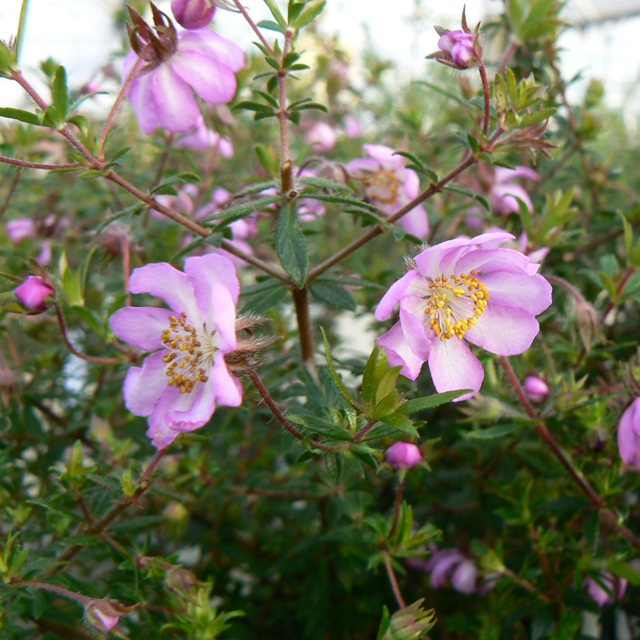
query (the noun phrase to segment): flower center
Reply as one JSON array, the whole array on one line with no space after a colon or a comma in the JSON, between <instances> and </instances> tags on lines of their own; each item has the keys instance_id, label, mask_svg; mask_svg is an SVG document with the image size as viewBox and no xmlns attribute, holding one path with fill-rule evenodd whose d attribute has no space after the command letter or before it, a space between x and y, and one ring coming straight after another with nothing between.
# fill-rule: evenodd
<instances>
[{"instance_id":1,"label":"flower center","mask_svg":"<svg viewBox=\"0 0 640 640\"><path fill-rule=\"evenodd\" d=\"M429 325L440 340L446 340L456 336L461 340L467 331L477 323L478 319L483 313L490 298L487 288L477 277L478 271L474 269L469 274L463 273L459 275L439 276L434 279L428 278L430 292L425 298L427 303L426 314L429 318Z\"/></svg>"},{"instance_id":2,"label":"flower center","mask_svg":"<svg viewBox=\"0 0 640 640\"><path fill-rule=\"evenodd\" d=\"M374 172L369 172L367 176L361 180L366 188L369 197L385 205L392 204L398 200L401 184L399 179L396 173L389 169L382 168Z\"/></svg>"},{"instance_id":3,"label":"flower center","mask_svg":"<svg viewBox=\"0 0 640 640\"><path fill-rule=\"evenodd\" d=\"M217 348L214 343L215 332L211 333L207 332L205 324L200 332L189 323L186 313L182 312L178 317L171 315L169 319L169 327L163 331L161 340L168 352L163 356L163 360L167 365L165 373L169 379L169 385L177 387L181 393L190 393L194 388L197 382L208 382L207 372L211 369Z\"/></svg>"}]
</instances>

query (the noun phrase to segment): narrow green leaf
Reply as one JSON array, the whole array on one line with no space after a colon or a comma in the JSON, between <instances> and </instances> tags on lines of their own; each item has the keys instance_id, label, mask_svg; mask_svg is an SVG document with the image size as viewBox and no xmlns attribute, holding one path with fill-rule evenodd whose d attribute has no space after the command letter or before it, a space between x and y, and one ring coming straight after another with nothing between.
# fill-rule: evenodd
<instances>
[{"instance_id":1,"label":"narrow green leaf","mask_svg":"<svg viewBox=\"0 0 640 640\"><path fill-rule=\"evenodd\" d=\"M287 22L284 17L277 5L276 0L263 0L271 12L272 15L279 25L286 29L287 26Z\"/></svg>"},{"instance_id":2,"label":"narrow green leaf","mask_svg":"<svg viewBox=\"0 0 640 640\"><path fill-rule=\"evenodd\" d=\"M285 33L285 28L273 21L269 20L263 20L258 22L258 26L264 29L274 31L284 35Z\"/></svg>"},{"instance_id":3,"label":"narrow green leaf","mask_svg":"<svg viewBox=\"0 0 640 640\"><path fill-rule=\"evenodd\" d=\"M243 313L251 312L257 314L262 314L278 306L287 295L289 289L279 282L277 285L262 293L252 296L243 307Z\"/></svg>"},{"instance_id":4,"label":"narrow green leaf","mask_svg":"<svg viewBox=\"0 0 640 640\"><path fill-rule=\"evenodd\" d=\"M496 425L488 428L470 432L466 434L467 439L484 440L489 440L502 438L515 433L523 428L523 425L515 424L507 424L505 425Z\"/></svg>"},{"instance_id":5,"label":"narrow green leaf","mask_svg":"<svg viewBox=\"0 0 640 640\"><path fill-rule=\"evenodd\" d=\"M314 4L302 13L295 22L295 28L300 29L314 21L320 14L324 9L326 5L326 1L322 1Z\"/></svg>"},{"instance_id":6,"label":"narrow green leaf","mask_svg":"<svg viewBox=\"0 0 640 640\"><path fill-rule=\"evenodd\" d=\"M70 102L69 97L69 90L67 80L67 73L64 66L58 66L56 70L53 86L53 103L60 118L64 123L68 115L69 106Z\"/></svg>"},{"instance_id":7,"label":"narrow green leaf","mask_svg":"<svg viewBox=\"0 0 640 640\"><path fill-rule=\"evenodd\" d=\"M63 507L61 507L50 502L35 498L33 498L26 501L30 504L38 506L58 515L62 515L71 519L79 521L84 519L81 515Z\"/></svg>"},{"instance_id":8,"label":"narrow green leaf","mask_svg":"<svg viewBox=\"0 0 640 640\"><path fill-rule=\"evenodd\" d=\"M292 202L286 202L281 209L277 225L275 237L275 248L281 264L284 269L298 286L304 286L309 262L307 246L304 236L300 228L296 205Z\"/></svg>"},{"instance_id":9,"label":"narrow green leaf","mask_svg":"<svg viewBox=\"0 0 640 640\"><path fill-rule=\"evenodd\" d=\"M29 124L40 126L42 125L42 120L40 115L23 110L9 107L0 107L0 117L3 117L23 122Z\"/></svg>"},{"instance_id":10,"label":"narrow green leaf","mask_svg":"<svg viewBox=\"0 0 640 640\"><path fill-rule=\"evenodd\" d=\"M329 343L324 329L320 327L323 339L328 366L333 380L338 388L340 392L347 401L350 404L355 408L360 410L362 408L360 404L355 401L336 370L331 356Z\"/></svg>"},{"instance_id":11,"label":"narrow green leaf","mask_svg":"<svg viewBox=\"0 0 640 640\"><path fill-rule=\"evenodd\" d=\"M342 287L321 281L316 281L310 286L313 297L334 307L354 312L357 308L357 304L351 293Z\"/></svg>"},{"instance_id":12,"label":"narrow green leaf","mask_svg":"<svg viewBox=\"0 0 640 640\"><path fill-rule=\"evenodd\" d=\"M404 414L410 414L414 413L448 403L461 396L468 393L470 393L474 390L467 389L465 390L449 391L419 398L409 400L399 407L398 412Z\"/></svg>"}]
</instances>

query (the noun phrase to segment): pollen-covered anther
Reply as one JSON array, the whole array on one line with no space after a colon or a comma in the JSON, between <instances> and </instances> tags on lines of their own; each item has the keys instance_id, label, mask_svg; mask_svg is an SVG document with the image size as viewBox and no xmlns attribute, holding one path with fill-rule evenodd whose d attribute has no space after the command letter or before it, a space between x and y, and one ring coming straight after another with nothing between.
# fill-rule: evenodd
<instances>
[{"instance_id":1,"label":"pollen-covered anther","mask_svg":"<svg viewBox=\"0 0 640 640\"><path fill-rule=\"evenodd\" d=\"M209 378L205 373L211 366L216 349L214 342L215 332L211 334L207 332L205 325L200 332L189 323L186 313L182 312L178 318L172 314L169 318L169 327L162 332L161 341L167 350L162 359L166 363L165 374L169 379L169 386L175 386L183 394L192 392L197 382L207 382Z\"/></svg>"},{"instance_id":2,"label":"pollen-covered anther","mask_svg":"<svg viewBox=\"0 0 640 640\"><path fill-rule=\"evenodd\" d=\"M367 187L370 196L384 205L395 203L399 198L401 183L397 175L389 169L382 168L376 171L367 172L366 177L362 178L363 184Z\"/></svg>"},{"instance_id":3,"label":"pollen-covered anther","mask_svg":"<svg viewBox=\"0 0 640 640\"><path fill-rule=\"evenodd\" d=\"M478 278L478 271L474 269L470 273L454 274L447 276L441 275L429 280L429 288L431 292L426 297L427 308L425 312L429 319L429 325L440 340L447 340L455 336L462 339L467 331L477 324L478 319L483 313L490 298L487 288Z\"/></svg>"}]
</instances>

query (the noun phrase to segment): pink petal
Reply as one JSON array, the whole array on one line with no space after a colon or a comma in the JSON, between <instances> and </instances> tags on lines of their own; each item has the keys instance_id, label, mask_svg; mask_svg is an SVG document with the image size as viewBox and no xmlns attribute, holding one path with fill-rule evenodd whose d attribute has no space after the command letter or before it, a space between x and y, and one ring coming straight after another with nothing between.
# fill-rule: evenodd
<instances>
[{"instance_id":1,"label":"pink petal","mask_svg":"<svg viewBox=\"0 0 640 640\"><path fill-rule=\"evenodd\" d=\"M490 304L497 304L501 306L516 307L526 309L534 315L538 315L547 309L552 303L552 287L543 277L517 274L499 271L486 274L480 278L487 288L490 296Z\"/></svg>"},{"instance_id":2,"label":"pink petal","mask_svg":"<svg viewBox=\"0 0 640 640\"><path fill-rule=\"evenodd\" d=\"M465 338L471 342L495 354L505 356L521 354L529 348L539 331L539 325L532 313L527 310L497 305L490 301L487 307L475 326L465 333Z\"/></svg>"},{"instance_id":3,"label":"pink petal","mask_svg":"<svg viewBox=\"0 0 640 640\"><path fill-rule=\"evenodd\" d=\"M403 156L395 155L396 150L387 146L371 144L364 144L363 148L368 155L375 160L384 165L394 165L402 167L404 164Z\"/></svg>"},{"instance_id":4,"label":"pink petal","mask_svg":"<svg viewBox=\"0 0 640 640\"><path fill-rule=\"evenodd\" d=\"M194 288L195 296L201 303L202 311L211 309L214 305L211 292L209 288L212 283L219 283L229 291L234 305L237 304L240 290L240 286L235 267L231 261L224 256L211 254L207 255L188 258L185 262L185 271Z\"/></svg>"},{"instance_id":5,"label":"pink petal","mask_svg":"<svg viewBox=\"0 0 640 640\"><path fill-rule=\"evenodd\" d=\"M198 317L199 313L195 302L193 286L187 275L166 263L151 263L134 270L129 281L129 290L133 293L145 293L162 298L176 313L186 312L191 318Z\"/></svg>"},{"instance_id":6,"label":"pink petal","mask_svg":"<svg viewBox=\"0 0 640 640\"><path fill-rule=\"evenodd\" d=\"M169 380L165 373L166 365L162 359L166 352L163 350L145 358L141 367L130 367L124 383L124 397L127 408L137 416L150 416L154 410L161 397L169 389L168 384Z\"/></svg>"},{"instance_id":7,"label":"pink petal","mask_svg":"<svg viewBox=\"0 0 640 640\"><path fill-rule=\"evenodd\" d=\"M201 115L200 111L191 88L173 69L169 62L161 65L148 75L152 76L150 83L150 99L156 106L159 125L171 132L178 133L185 133L196 127Z\"/></svg>"},{"instance_id":8,"label":"pink petal","mask_svg":"<svg viewBox=\"0 0 640 640\"><path fill-rule=\"evenodd\" d=\"M171 311L165 309L145 307L124 307L113 314L110 319L110 324L115 335L122 340L145 351L154 351L163 348L161 337L162 331L168 327Z\"/></svg>"},{"instance_id":9,"label":"pink petal","mask_svg":"<svg viewBox=\"0 0 640 640\"><path fill-rule=\"evenodd\" d=\"M433 340L428 363L433 382L437 391L441 392L464 389L474 389L474 393L467 394L457 398L455 402L462 401L474 396L476 392L480 390L484 376L484 371L480 362L465 342L456 338L446 340Z\"/></svg>"},{"instance_id":10,"label":"pink petal","mask_svg":"<svg viewBox=\"0 0 640 640\"><path fill-rule=\"evenodd\" d=\"M618 432L617 436L620 455L623 461L628 464L637 464L640 459L640 398L638 398L626 409L619 421Z\"/></svg>"},{"instance_id":11,"label":"pink petal","mask_svg":"<svg viewBox=\"0 0 640 640\"><path fill-rule=\"evenodd\" d=\"M235 72L243 68L245 64L245 56L243 50L232 42L224 38L208 28L181 32L179 39L178 50L177 56L181 56L184 51L197 52L204 55Z\"/></svg>"},{"instance_id":12,"label":"pink petal","mask_svg":"<svg viewBox=\"0 0 640 640\"><path fill-rule=\"evenodd\" d=\"M181 432L192 431L202 427L210 420L216 408L216 396L211 378L207 383L198 383L194 389L190 394L182 394L185 396L191 396L189 404L186 400L180 403L186 407L173 409L167 412L166 421L173 430Z\"/></svg>"},{"instance_id":13,"label":"pink petal","mask_svg":"<svg viewBox=\"0 0 640 640\"><path fill-rule=\"evenodd\" d=\"M415 316L401 310L400 315L402 319L378 339L378 343L385 348L390 366L402 366L401 374L415 381L419 374L430 353L431 342L427 336L422 322Z\"/></svg>"},{"instance_id":14,"label":"pink petal","mask_svg":"<svg viewBox=\"0 0 640 640\"><path fill-rule=\"evenodd\" d=\"M428 235L429 229L429 224L427 212L420 204L400 219L397 223L408 232L417 237L423 240Z\"/></svg>"},{"instance_id":15,"label":"pink petal","mask_svg":"<svg viewBox=\"0 0 640 640\"><path fill-rule=\"evenodd\" d=\"M390 317L396 304L405 296L408 288L418 278L422 279L420 275L416 270L411 270L393 284L385 294L376 308L375 315L378 320L383 320Z\"/></svg>"},{"instance_id":16,"label":"pink petal","mask_svg":"<svg viewBox=\"0 0 640 640\"><path fill-rule=\"evenodd\" d=\"M198 51L184 51L174 56L171 60L171 68L183 81L189 85L207 102L211 104L222 104L232 100L237 88L237 82L234 74L230 69Z\"/></svg>"},{"instance_id":17,"label":"pink petal","mask_svg":"<svg viewBox=\"0 0 640 640\"><path fill-rule=\"evenodd\" d=\"M451 584L453 588L462 593L471 594L476 591L476 581L478 570L475 564L470 560L465 558L456 568L451 575Z\"/></svg>"},{"instance_id":18,"label":"pink petal","mask_svg":"<svg viewBox=\"0 0 640 640\"><path fill-rule=\"evenodd\" d=\"M510 273L529 273L530 263L529 258L520 252L512 249L502 248L495 248L491 249L479 249L468 253L460 258L455 265L455 273L470 272L473 268L481 272L488 273L495 271L504 271Z\"/></svg>"},{"instance_id":19,"label":"pink petal","mask_svg":"<svg viewBox=\"0 0 640 640\"><path fill-rule=\"evenodd\" d=\"M228 371L223 355L220 353L216 355L211 372L211 379L215 387L216 398L219 405L230 406L240 406L243 398L243 388L239 379Z\"/></svg>"}]
</instances>

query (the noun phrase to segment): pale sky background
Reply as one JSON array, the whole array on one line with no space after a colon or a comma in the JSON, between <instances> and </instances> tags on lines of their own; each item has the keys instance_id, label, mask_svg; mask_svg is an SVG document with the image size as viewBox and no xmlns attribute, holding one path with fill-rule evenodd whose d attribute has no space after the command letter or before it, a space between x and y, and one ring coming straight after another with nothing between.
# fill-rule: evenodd
<instances>
[{"instance_id":1,"label":"pale sky background","mask_svg":"<svg viewBox=\"0 0 640 640\"><path fill-rule=\"evenodd\" d=\"M499 10L501 0L394 0L390 3L367 0L329 0L322 26L329 34L338 33L342 42L357 51L366 39L364 24L381 57L401 62L404 73L416 77L426 72L424 56L436 50L438 37L432 26L441 25L456 29L465 3L470 24L474 24L487 14ZM28 26L22 61L23 69L27 72L37 69L39 61L50 55L67 67L72 86L78 87L93 79L103 63L107 54L117 47L120 35L115 31L111 17L114 7L122 5L122 0L31 0ZM628 44L636 42L640 29L640 18L629 18L567 33L562 39L565 74L574 74L581 70L586 77L596 77L607 82L609 99L612 104L625 106L638 114L638 81L640 70L640 48ZM240 15L219 11L215 27L225 36L248 49L255 37ZM21 0L0 0L0 39L7 40L16 30ZM0 78L0 106L16 105L22 97L21 91L9 81ZM261 0L245 0L245 4L257 21L268 17L268 12ZM595 6L594 0L572 0L571 5L578 16ZM159 0L158 5L168 11L169 0ZM608 4L615 7L615 0Z\"/></svg>"}]
</instances>

